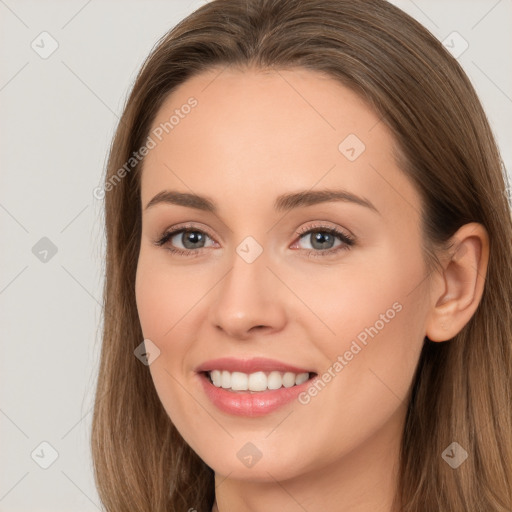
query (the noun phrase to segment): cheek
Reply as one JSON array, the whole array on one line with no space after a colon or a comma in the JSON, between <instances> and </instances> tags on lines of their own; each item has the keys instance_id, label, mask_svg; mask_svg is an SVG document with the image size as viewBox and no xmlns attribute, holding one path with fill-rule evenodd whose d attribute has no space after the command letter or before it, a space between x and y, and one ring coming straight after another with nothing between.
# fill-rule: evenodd
<instances>
[{"instance_id":1,"label":"cheek","mask_svg":"<svg viewBox=\"0 0 512 512\"><path fill-rule=\"evenodd\" d=\"M184 415L183 412L191 408L190 396L182 390L183 370L186 365L191 341L190 333L194 332L193 315L188 314L203 292L199 289L200 281L185 273L178 268L172 267L159 255L150 254L142 249L139 257L135 285L136 300L139 318L144 338L149 339L159 347L160 354L149 367L156 391L166 411L179 431L183 431L190 427L201 414Z\"/></svg>"},{"instance_id":2,"label":"cheek","mask_svg":"<svg viewBox=\"0 0 512 512\"><path fill-rule=\"evenodd\" d=\"M289 282L293 282L296 295L303 300L296 311L297 318L310 332L310 339L324 346L322 352L330 355L331 360L344 349L348 349L352 340L358 339L364 344L365 340L389 337L387 344L405 343L412 337L417 336L423 325L422 317L425 313L426 302L422 298L425 294L421 285L426 273L419 251L408 248L409 252L396 249L407 244L390 243L374 250L368 250L368 257L349 259L334 270L332 267L306 271L293 271L294 275L286 276ZM304 309L303 302L307 305L309 312Z\"/></svg>"},{"instance_id":3,"label":"cheek","mask_svg":"<svg viewBox=\"0 0 512 512\"><path fill-rule=\"evenodd\" d=\"M341 266L336 274L331 272L315 276L314 285L304 279L302 292L308 300L308 305L317 318L311 320L310 324L317 326L317 336L312 328L310 337L324 357L324 370L343 377L338 378L339 384L332 386L336 393L360 396L365 388L371 396L380 387L382 392L389 393L386 387L393 390L401 399L405 397L415 369L424 340L424 324L427 306L424 277L426 272L420 253L404 244L391 244L379 251L374 252L368 265L358 263L358 267ZM318 331L319 325L326 328ZM407 250L396 250L404 246Z\"/></svg>"},{"instance_id":4,"label":"cheek","mask_svg":"<svg viewBox=\"0 0 512 512\"><path fill-rule=\"evenodd\" d=\"M201 280L196 278L193 274L183 272L179 267L169 265L166 261L165 254L159 254L155 256L142 249L139 258L135 286L137 308L144 337L156 340L162 340L186 317L187 313L200 298L204 294L204 290L201 286Z\"/></svg>"},{"instance_id":5,"label":"cheek","mask_svg":"<svg viewBox=\"0 0 512 512\"><path fill-rule=\"evenodd\" d=\"M149 339L156 344L160 351L160 355L150 367L157 390L173 388L179 389L179 385L172 377L180 378L190 372L193 361L190 360L192 350L198 339L198 315L204 314L205 298L215 276L209 278L205 273L170 264L164 251L154 252L143 248L139 256L135 285L136 303L142 331L145 339Z\"/></svg>"},{"instance_id":6,"label":"cheek","mask_svg":"<svg viewBox=\"0 0 512 512\"><path fill-rule=\"evenodd\" d=\"M317 435L311 442L318 442L318 451L326 450L321 439L335 439L340 431L346 433L345 440L330 445L324 455L326 460L337 456L348 447L362 443L398 415L403 413L403 408L414 374L424 339L425 291L423 286L416 286L424 276L421 258L415 258L408 261L391 257L380 258L382 265L367 268L364 272L340 272L338 281L326 279L322 300L316 300L318 316L336 333L310 338L325 357L325 364L319 376L320 384L311 387L301 398L303 418L308 418ZM314 293L311 287L309 298L315 297L319 292Z\"/></svg>"}]
</instances>

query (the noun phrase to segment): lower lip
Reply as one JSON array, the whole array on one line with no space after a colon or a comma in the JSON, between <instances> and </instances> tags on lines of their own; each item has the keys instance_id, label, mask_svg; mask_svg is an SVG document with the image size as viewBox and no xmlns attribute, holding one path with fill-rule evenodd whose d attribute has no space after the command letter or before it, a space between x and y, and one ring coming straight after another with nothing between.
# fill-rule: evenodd
<instances>
[{"instance_id":1,"label":"lower lip","mask_svg":"<svg viewBox=\"0 0 512 512\"><path fill-rule=\"evenodd\" d=\"M314 377L299 385L295 385L289 388L282 387L276 390L270 390L259 392L244 392L240 391L234 392L213 385L206 374L200 372L199 376L206 394L213 404L218 407L221 411L238 416L256 417L271 413L296 399L298 395L309 387Z\"/></svg>"}]
</instances>

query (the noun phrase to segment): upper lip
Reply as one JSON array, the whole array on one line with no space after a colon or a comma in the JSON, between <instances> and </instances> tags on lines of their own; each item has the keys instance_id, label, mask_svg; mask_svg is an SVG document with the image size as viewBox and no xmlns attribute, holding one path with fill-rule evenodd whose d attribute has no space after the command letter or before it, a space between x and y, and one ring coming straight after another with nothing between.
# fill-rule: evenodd
<instances>
[{"instance_id":1,"label":"upper lip","mask_svg":"<svg viewBox=\"0 0 512 512\"><path fill-rule=\"evenodd\" d=\"M208 372L214 370L225 370L231 372L236 371L249 374L259 371L274 371L300 373L310 373L311 370L306 369L295 366L276 360L261 357L257 357L249 359L240 359L228 357L209 360L204 362L196 368L196 372Z\"/></svg>"}]
</instances>

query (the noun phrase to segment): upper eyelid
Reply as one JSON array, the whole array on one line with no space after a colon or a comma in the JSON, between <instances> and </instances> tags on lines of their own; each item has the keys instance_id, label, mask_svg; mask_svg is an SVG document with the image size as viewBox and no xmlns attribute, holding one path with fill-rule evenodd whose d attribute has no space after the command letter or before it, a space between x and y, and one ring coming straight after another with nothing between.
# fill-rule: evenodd
<instances>
[{"instance_id":1,"label":"upper eyelid","mask_svg":"<svg viewBox=\"0 0 512 512\"><path fill-rule=\"evenodd\" d=\"M325 221L315 221L319 223L317 224L308 226L304 226L295 230L294 229L294 234L298 234L302 235L312 230L318 229L331 229L336 230L355 238L355 237L348 229L339 226L334 223L330 223ZM216 238L209 232L211 231L207 228L202 226L198 226L194 224L186 223L182 224L178 224L175 226L165 229L161 234L173 233L177 233L183 231L202 231L212 238Z\"/></svg>"},{"instance_id":2,"label":"upper eyelid","mask_svg":"<svg viewBox=\"0 0 512 512\"><path fill-rule=\"evenodd\" d=\"M330 230L339 232L338 237L342 239L344 237L350 240L353 244L357 242L357 237L353 235L350 231L345 228L342 228L333 223L328 223L325 221L315 221L319 223L317 225L313 220L313 225L301 227L293 232L299 239L311 232L325 230ZM201 226L197 226L190 223L185 223L182 225L179 224L171 228L167 229L157 238L156 242L167 237L169 239L183 232L190 231L199 231L203 232L212 240L218 244L216 237L211 234L207 228ZM342 243L346 243L343 239Z\"/></svg>"},{"instance_id":3,"label":"upper eyelid","mask_svg":"<svg viewBox=\"0 0 512 512\"><path fill-rule=\"evenodd\" d=\"M326 223L323 221L318 221L319 223L315 225L303 227L299 228L295 233L301 236L311 231L320 230L324 229L338 231L343 235L347 237L355 240L357 238L353 235L351 231L346 228L341 227L333 223L332 224Z\"/></svg>"},{"instance_id":4,"label":"upper eyelid","mask_svg":"<svg viewBox=\"0 0 512 512\"><path fill-rule=\"evenodd\" d=\"M217 239L210 232L207 228L190 225L186 224L186 225L174 227L164 231L164 237L166 233L172 233L173 237L180 233L186 231L200 231L204 233L211 239L217 242Z\"/></svg>"}]
</instances>

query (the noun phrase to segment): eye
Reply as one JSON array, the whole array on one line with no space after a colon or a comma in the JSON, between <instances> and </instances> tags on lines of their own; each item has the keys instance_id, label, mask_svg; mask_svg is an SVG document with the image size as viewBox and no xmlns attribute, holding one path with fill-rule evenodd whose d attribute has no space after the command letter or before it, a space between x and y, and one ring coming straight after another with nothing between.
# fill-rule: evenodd
<instances>
[{"instance_id":1,"label":"eye","mask_svg":"<svg viewBox=\"0 0 512 512\"><path fill-rule=\"evenodd\" d=\"M189 250L202 248L207 246L206 243L209 236L205 233L201 231L195 230L181 230L177 232L175 231L169 238L169 240L173 246L178 245L178 248L183 249ZM183 245L180 248L178 244Z\"/></svg>"},{"instance_id":2,"label":"eye","mask_svg":"<svg viewBox=\"0 0 512 512\"><path fill-rule=\"evenodd\" d=\"M199 250L213 245L213 240L205 231L192 227L180 227L165 232L154 244L158 246L163 246L167 244L166 249L172 253L186 256L199 255L202 251Z\"/></svg>"},{"instance_id":3,"label":"eye","mask_svg":"<svg viewBox=\"0 0 512 512\"><path fill-rule=\"evenodd\" d=\"M350 235L332 226L320 225L316 225L307 227L298 231L295 235L299 235L299 240L290 247L293 249L303 249L309 257L316 257L329 256L337 253L340 251L347 250L355 244L355 239ZM161 237L153 242L157 246L164 246L170 252L177 255L195 257L203 253L202 249L211 247L217 244L210 235L206 232L193 226L180 226L165 232Z\"/></svg>"},{"instance_id":4,"label":"eye","mask_svg":"<svg viewBox=\"0 0 512 512\"><path fill-rule=\"evenodd\" d=\"M342 250L347 250L356 243L353 237L331 226L313 226L296 232L300 237L298 242L296 242L292 248L298 247L308 251L308 255L314 257L331 255L337 253ZM299 246L302 241L302 247Z\"/></svg>"}]
</instances>

